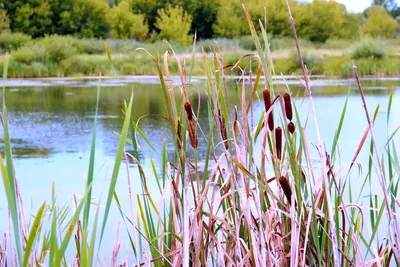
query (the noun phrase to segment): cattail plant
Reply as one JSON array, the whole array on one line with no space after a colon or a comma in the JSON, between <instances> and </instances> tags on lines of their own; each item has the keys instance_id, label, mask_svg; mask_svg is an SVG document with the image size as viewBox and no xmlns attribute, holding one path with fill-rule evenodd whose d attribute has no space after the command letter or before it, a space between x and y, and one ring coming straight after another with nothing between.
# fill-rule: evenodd
<instances>
[{"instance_id":1,"label":"cattail plant","mask_svg":"<svg viewBox=\"0 0 400 267\"><path fill-rule=\"evenodd\" d=\"M264 102L265 106L265 112L267 112L271 109L272 105L270 93L268 90L264 90L263 93ZM273 131L274 127L273 111L271 110L268 116L268 124L270 131Z\"/></svg>"},{"instance_id":2,"label":"cattail plant","mask_svg":"<svg viewBox=\"0 0 400 267\"><path fill-rule=\"evenodd\" d=\"M180 121L178 118L176 128L177 140L178 148L181 149L181 141L182 143L181 134L181 126Z\"/></svg>"},{"instance_id":3,"label":"cattail plant","mask_svg":"<svg viewBox=\"0 0 400 267\"><path fill-rule=\"evenodd\" d=\"M275 130L275 134L276 150L276 154L278 159L281 160L282 154L282 129L281 127L277 127Z\"/></svg>"},{"instance_id":4,"label":"cattail plant","mask_svg":"<svg viewBox=\"0 0 400 267\"><path fill-rule=\"evenodd\" d=\"M189 101L186 101L184 105L184 108L186 112L187 118L188 131L191 145L195 150L198 146L198 137L196 132L196 128L193 121L193 112L192 107Z\"/></svg>"},{"instance_id":5,"label":"cattail plant","mask_svg":"<svg viewBox=\"0 0 400 267\"><path fill-rule=\"evenodd\" d=\"M289 132L293 134L295 131L295 124L293 122L289 122L288 124L288 128Z\"/></svg>"},{"instance_id":6,"label":"cattail plant","mask_svg":"<svg viewBox=\"0 0 400 267\"><path fill-rule=\"evenodd\" d=\"M218 109L218 117L220 125L220 131L222 138L224 142L225 148L228 149L229 147L228 137L227 132L225 119L221 113L220 109Z\"/></svg>"},{"instance_id":7,"label":"cattail plant","mask_svg":"<svg viewBox=\"0 0 400 267\"><path fill-rule=\"evenodd\" d=\"M292 121L293 116L291 100L291 97L289 93L285 93L284 96L284 103L286 116L289 121Z\"/></svg>"},{"instance_id":8,"label":"cattail plant","mask_svg":"<svg viewBox=\"0 0 400 267\"><path fill-rule=\"evenodd\" d=\"M284 193L284 194L289 202L290 204L291 202L292 191L288 180L285 176L281 176L278 180L279 180L279 183Z\"/></svg>"},{"instance_id":9,"label":"cattail plant","mask_svg":"<svg viewBox=\"0 0 400 267\"><path fill-rule=\"evenodd\" d=\"M235 108L235 120L233 125L233 129L234 137L237 138L238 138L239 124L238 117L238 113L236 105Z\"/></svg>"}]
</instances>

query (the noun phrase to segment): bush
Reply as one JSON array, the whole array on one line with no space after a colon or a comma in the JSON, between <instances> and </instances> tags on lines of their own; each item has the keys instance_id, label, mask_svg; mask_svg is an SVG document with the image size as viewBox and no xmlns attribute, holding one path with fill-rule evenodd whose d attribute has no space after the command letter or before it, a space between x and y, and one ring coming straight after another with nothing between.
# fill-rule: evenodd
<instances>
[{"instance_id":1,"label":"bush","mask_svg":"<svg viewBox=\"0 0 400 267\"><path fill-rule=\"evenodd\" d=\"M78 53L85 54L93 55L94 54L104 54L105 52L104 42L100 40L96 39L76 39L74 44L77 49Z\"/></svg>"},{"instance_id":2,"label":"bush","mask_svg":"<svg viewBox=\"0 0 400 267\"><path fill-rule=\"evenodd\" d=\"M28 35L21 33L2 32L0 35L0 49L7 51L17 50L19 48L30 41L31 37Z\"/></svg>"},{"instance_id":3,"label":"bush","mask_svg":"<svg viewBox=\"0 0 400 267\"><path fill-rule=\"evenodd\" d=\"M164 9L158 10L158 15L155 26L160 30L159 36L168 40L175 40L181 44L182 46L186 46L191 43L192 37L189 33L191 26L192 17L183 11L182 7L172 7L170 6Z\"/></svg>"},{"instance_id":4,"label":"bush","mask_svg":"<svg viewBox=\"0 0 400 267\"><path fill-rule=\"evenodd\" d=\"M47 62L59 62L71 56L76 55L78 51L77 47L80 43L72 37L64 36L54 36L50 36L46 37L34 42L34 46L44 49L45 53L44 60Z\"/></svg>"},{"instance_id":5,"label":"bush","mask_svg":"<svg viewBox=\"0 0 400 267\"><path fill-rule=\"evenodd\" d=\"M111 34L115 38L121 38L126 39L133 38L139 40L144 40L147 35L148 31L148 27L144 20L144 15L136 15L131 12L131 8L127 1L123 1L117 6L113 7L109 13L108 12L107 18L111 26L112 30Z\"/></svg>"},{"instance_id":6,"label":"bush","mask_svg":"<svg viewBox=\"0 0 400 267\"><path fill-rule=\"evenodd\" d=\"M22 47L16 51L11 53L11 62L17 62L21 63L28 64L35 61L42 62L44 62L45 55L45 51L44 49L37 46L29 47L23 46L25 47Z\"/></svg>"},{"instance_id":7,"label":"bush","mask_svg":"<svg viewBox=\"0 0 400 267\"><path fill-rule=\"evenodd\" d=\"M369 58L374 58L378 59L383 58L385 57L387 53L387 49L385 45L383 42L375 40L365 39L361 41L355 46L355 47L352 52L352 58L354 59Z\"/></svg>"},{"instance_id":8,"label":"bush","mask_svg":"<svg viewBox=\"0 0 400 267\"><path fill-rule=\"evenodd\" d=\"M252 36L243 36L239 38L239 44L240 48L247 50L255 51L256 49L256 47L252 38Z\"/></svg>"},{"instance_id":9,"label":"bush","mask_svg":"<svg viewBox=\"0 0 400 267\"><path fill-rule=\"evenodd\" d=\"M309 74L321 74L323 70L323 62L324 62L323 58L309 51L305 50L303 50L302 55L304 63L307 67L309 72ZM302 67L299 60L297 50L294 50L290 53L288 61L290 66L291 66L291 72L296 72L302 68Z\"/></svg>"},{"instance_id":10,"label":"bush","mask_svg":"<svg viewBox=\"0 0 400 267\"><path fill-rule=\"evenodd\" d=\"M367 14L368 19L366 23L362 28L362 33L373 37L377 37L388 38L392 37L397 27L397 23L387 12L383 7L377 6L373 6L368 9Z\"/></svg>"}]
</instances>

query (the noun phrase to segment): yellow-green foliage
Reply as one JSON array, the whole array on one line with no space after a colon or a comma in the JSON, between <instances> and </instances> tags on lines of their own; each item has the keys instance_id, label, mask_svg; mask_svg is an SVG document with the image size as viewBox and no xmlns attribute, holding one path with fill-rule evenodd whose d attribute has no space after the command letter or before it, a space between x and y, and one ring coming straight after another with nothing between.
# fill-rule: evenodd
<instances>
[{"instance_id":1,"label":"yellow-green foliage","mask_svg":"<svg viewBox=\"0 0 400 267\"><path fill-rule=\"evenodd\" d=\"M315 0L310 4L303 4L299 5L295 12L296 25L298 29L298 34L303 38L318 42L324 42L331 38L350 38L355 37L358 35L360 23L357 16L347 13L345 6L334 1Z\"/></svg>"},{"instance_id":2,"label":"yellow-green foliage","mask_svg":"<svg viewBox=\"0 0 400 267\"><path fill-rule=\"evenodd\" d=\"M253 23L259 26L258 19L262 19L264 21L265 14L266 14L268 32L273 34L286 35L290 34L290 26L288 18L286 5L285 1L277 0L264 1L262 0L251 0L245 2L246 8L252 18L254 18ZM244 16L242 6L243 1L239 0L220 0L220 5L217 17L217 22L214 26L214 30L219 36L230 37L236 37L248 34L248 26L243 22ZM296 6L296 2L291 1L293 6ZM264 6L266 12L264 13Z\"/></svg>"},{"instance_id":3,"label":"yellow-green foliage","mask_svg":"<svg viewBox=\"0 0 400 267\"><path fill-rule=\"evenodd\" d=\"M144 15L137 15L132 13L130 3L127 1L122 1L116 6L111 9L107 16L107 18L111 26L112 30L111 34L113 38L120 38L127 39L131 38L139 40L144 40L147 35L148 31L148 27L144 20Z\"/></svg>"},{"instance_id":4,"label":"yellow-green foliage","mask_svg":"<svg viewBox=\"0 0 400 267\"><path fill-rule=\"evenodd\" d=\"M10 27L10 21L8 16L7 15L5 10L1 9L0 10L0 33L6 31L8 31Z\"/></svg>"},{"instance_id":5,"label":"yellow-green foliage","mask_svg":"<svg viewBox=\"0 0 400 267\"><path fill-rule=\"evenodd\" d=\"M22 46L31 40L32 38L28 35L21 33L13 33L9 32L5 31L7 32L2 32L0 35L0 49L8 51L15 50Z\"/></svg>"},{"instance_id":6,"label":"yellow-green foliage","mask_svg":"<svg viewBox=\"0 0 400 267\"><path fill-rule=\"evenodd\" d=\"M319 0L315 0L311 3L305 3L294 1L290 1L292 10L299 36L312 41L323 42L331 38L343 38L347 39L357 37L359 32L360 24L360 20L358 16L347 12L345 6L334 1ZM259 25L258 19L264 20L266 14L267 28L268 32L275 36L292 36L287 10L286 1L280 0L271 0L267 1L259 0L251 0L245 2L246 9L254 20L253 22L256 26ZM214 26L215 31L219 36L234 37L240 36L246 34L248 30L245 24L238 18L244 18L242 7L242 1L238 0L221 0L221 4L219 9L217 22Z\"/></svg>"},{"instance_id":7,"label":"yellow-green foliage","mask_svg":"<svg viewBox=\"0 0 400 267\"><path fill-rule=\"evenodd\" d=\"M164 9L158 10L158 15L155 26L160 30L160 37L169 40L174 40L178 42L183 46L190 44L192 40L192 36L189 33L192 19L190 15L183 11L183 8L179 7L173 7L169 6Z\"/></svg>"},{"instance_id":8,"label":"yellow-green foliage","mask_svg":"<svg viewBox=\"0 0 400 267\"><path fill-rule=\"evenodd\" d=\"M383 7L377 6L373 6L368 9L367 14L368 19L366 23L362 28L362 34L369 35L373 37L379 37L388 38L392 37L397 27L397 23L387 12Z\"/></svg>"}]
</instances>

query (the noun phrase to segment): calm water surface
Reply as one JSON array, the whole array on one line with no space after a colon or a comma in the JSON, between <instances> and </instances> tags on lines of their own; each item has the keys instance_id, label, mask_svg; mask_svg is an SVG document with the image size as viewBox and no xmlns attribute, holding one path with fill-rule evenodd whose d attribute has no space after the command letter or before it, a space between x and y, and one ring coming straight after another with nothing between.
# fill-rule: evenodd
<instances>
[{"instance_id":1,"label":"calm water surface","mask_svg":"<svg viewBox=\"0 0 400 267\"><path fill-rule=\"evenodd\" d=\"M35 210L44 201L51 201L51 183L55 182L58 202L63 203L72 202L73 194L83 195L84 183L87 173L96 100L97 80L51 80L10 81L6 91L6 99L9 112L9 121L16 172L25 204L28 219L31 209ZM121 131L123 102L134 91L134 120L140 119L139 125L156 148L161 148L163 141L167 141L167 152L173 154L172 139L168 139L169 131L166 124L157 116L144 116L150 114L166 114L159 85L156 79L144 78L128 78L120 80L107 80L102 82L97 131L95 179L93 196L98 202L100 195L104 204L110 179L118 141L116 134ZM323 79L312 81L312 88L321 136L329 150L347 95L349 99L348 110L339 144L340 158L339 164L345 166L352 158L367 124L359 95L354 80L332 80ZM375 127L375 133L379 144L383 145L387 137L400 123L400 79L362 79L370 113L379 105L380 109ZM135 194L141 193L137 166L132 161L122 166L116 190L120 197L124 209L129 211L129 202L127 184L127 165ZM198 78L189 89L192 104L200 100L200 124L207 128L206 113L206 99L204 95L204 81ZM307 115L309 103L297 81L290 79L289 84L294 95L299 95L295 100L304 124ZM115 207L111 212L103 248L110 253L120 215ZM141 161L146 171L150 171L150 157L158 164L161 158L160 154L153 151L141 140ZM228 83L231 110L236 105L240 106L240 88L234 80ZM390 125L386 125L388 97L392 88L395 88ZM4 194L0 193L0 216L7 216L7 209ZM255 98L254 118L258 118L263 110L263 103ZM315 128L312 121L309 121L308 139L316 144ZM8 230L7 220L0 220L0 232ZM360 164L368 160L368 152L364 150L359 159ZM200 139L199 158L204 157L205 149ZM359 185L362 178L355 176L353 183L355 187ZM151 178L150 187L156 191L155 180ZM278 92L284 92L284 85L278 84ZM182 100L178 87L176 93L178 101ZM372 190L380 191L379 186L375 186ZM399 138L395 138L396 144L399 145ZM316 163L319 158L315 155Z\"/></svg>"}]
</instances>

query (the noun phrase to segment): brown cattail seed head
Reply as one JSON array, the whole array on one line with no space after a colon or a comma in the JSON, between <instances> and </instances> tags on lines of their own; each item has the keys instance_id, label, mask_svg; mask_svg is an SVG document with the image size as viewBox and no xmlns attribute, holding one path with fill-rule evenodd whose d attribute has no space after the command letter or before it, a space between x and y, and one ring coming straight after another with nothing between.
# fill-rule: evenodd
<instances>
[{"instance_id":1,"label":"brown cattail seed head","mask_svg":"<svg viewBox=\"0 0 400 267\"><path fill-rule=\"evenodd\" d=\"M237 138L238 138L239 125L238 118L238 114L237 107L235 107L235 119L233 127L234 137Z\"/></svg>"},{"instance_id":2,"label":"brown cattail seed head","mask_svg":"<svg viewBox=\"0 0 400 267\"><path fill-rule=\"evenodd\" d=\"M193 114L191 104L189 102L185 102L184 107L187 115L187 119L191 121L193 117Z\"/></svg>"},{"instance_id":3,"label":"brown cattail seed head","mask_svg":"<svg viewBox=\"0 0 400 267\"><path fill-rule=\"evenodd\" d=\"M263 92L263 96L265 107L265 111L268 112L268 111L272 106L271 98L270 93L268 90L264 90ZM272 110L271 110L268 116L268 124L270 131L273 131L274 127L273 113Z\"/></svg>"},{"instance_id":4,"label":"brown cattail seed head","mask_svg":"<svg viewBox=\"0 0 400 267\"><path fill-rule=\"evenodd\" d=\"M291 202L292 191L289 182L287 178L283 176L282 175L279 179L279 183L286 197L289 202L290 204Z\"/></svg>"},{"instance_id":5,"label":"brown cattail seed head","mask_svg":"<svg viewBox=\"0 0 400 267\"><path fill-rule=\"evenodd\" d=\"M178 147L180 150L181 146L181 129L180 120L178 119L176 132L177 134L177 141Z\"/></svg>"},{"instance_id":6,"label":"brown cattail seed head","mask_svg":"<svg viewBox=\"0 0 400 267\"><path fill-rule=\"evenodd\" d=\"M287 119L291 121L293 117L292 106L291 102L291 98L290 94L286 93L284 95L284 100L286 115Z\"/></svg>"},{"instance_id":7,"label":"brown cattail seed head","mask_svg":"<svg viewBox=\"0 0 400 267\"><path fill-rule=\"evenodd\" d=\"M188 120L188 131L191 145L195 150L198 146L198 138L195 127L192 121L190 120Z\"/></svg>"},{"instance_id":8,"label":"brown cattail seed head","mask_svg":"<svg viewBox=\"0 0 400 267\"><path fill-rule=\"evenodd\" d=\"M275 130L275 134L276 150L277 157L280 161L281 160L282 148L282 129L281 127L277 127Z\"/></svg>"},{"instance_id":9,"label":"brown cattail seed head","mask_svg":"<svg viewBox=\"0 0 400 267\"><path fill-rule=\"evenodd\" d=\"M218 108L218 116L220 124L220 130L223 142L224 141L225 149L229 149L229 144L227 140L228 138L226 126L225 119L221 113L221 112Z\"/></svg>"},{"instance_id":10,"label":"brown cattail seed head","mask_svg":"<svg viewBox=\"0 0 400 267\"><path fill-rule=\"evenodd\" d=\"M291 134L293 134L295 131L295 126L293 122L289 122L288 125L288 129Z\"/></svg>"}]
</instances>

